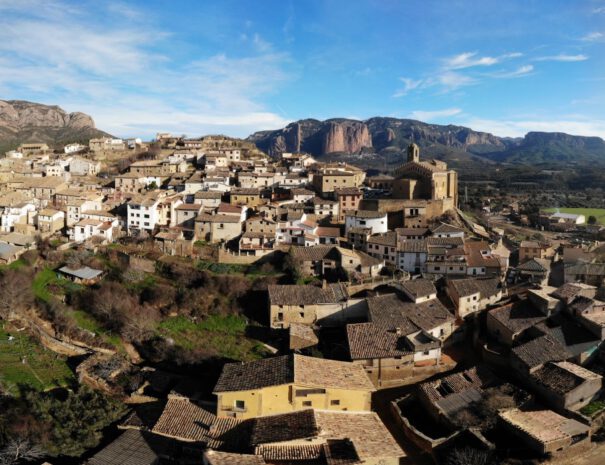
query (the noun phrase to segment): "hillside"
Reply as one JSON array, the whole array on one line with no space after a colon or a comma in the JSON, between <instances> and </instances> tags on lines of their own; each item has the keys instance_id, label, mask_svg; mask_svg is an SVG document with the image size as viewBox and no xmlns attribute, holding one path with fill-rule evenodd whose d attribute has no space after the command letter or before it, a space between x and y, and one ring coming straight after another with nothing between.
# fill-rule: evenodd
<instances>
[{"instance_id":1,"label":"hillside","mask_svg":"<svg viewBox=\"0 0 605 465\"><path fill-rule=\"evenodd\" d=\"M418 144L426 155L451 162L455 165L474 163L483 164L497 162L536 164L540 163L559 164L572 161L578 164L605 163L605 141L597 137L586 137L557 133L530 132L523 138L499 137L489 133L477 131L463 126L430 124L415 120L380 117L376 117L363 121L344 119L331 119L323 121L308 119L292 123L282 129L254 133L247 139L274 157L284 151L294 152L301 151L320 157L334 158L341 157L373 158L373 163L390 164L392 159L399 159L406 146L412 141Z\"/></svg>"},{"instance_id":2,"label":"hillside","mask_svg":"<svg viewBox=\"0 0 605 465\"><path fill-rule=\"evenodd\" d=\"M104 132L96 129L93 119L88 115L78 112L68 113L59 107L24 101L14 100L0 100L0 154L16 147L21 143L32 142L44 142L53 147L58 148L67 143L76 142L86 143L91 138L109 135Z\"/></svg>"}]
</instances>

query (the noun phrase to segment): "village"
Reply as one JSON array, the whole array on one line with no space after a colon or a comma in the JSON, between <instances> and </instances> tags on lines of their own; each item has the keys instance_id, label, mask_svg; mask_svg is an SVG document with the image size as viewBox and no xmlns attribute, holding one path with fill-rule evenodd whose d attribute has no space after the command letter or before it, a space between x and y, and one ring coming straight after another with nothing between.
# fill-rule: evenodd
<instances>
[{"instance_id":1,"label":"village","mask_svg":"<svg viewBox=\"0 0 605 465\"><path fill-rule=\"evenodd\" d=\"M121 398L129 412L117 422L116 433L82 460L89 465L115 464L296 465L455 463L480 465L497 456L499 463L564 463L602 448L605 407L603 384L605 365L605 247L595 239L599 231L581 215L542 211L537 229L521 217L514 205L507 205L487 221L460 209L458 173L441 160L424 159L420 147L412 142L396 170L371 176L351 164L319 161L309 154L285 152L272 159L249 143L219 135L191 139L160 133L153 142L104 138L66 145L61 153L44 144L24 143L0 160L0 264L7 273L29 266L36 278L47 277L35 296L47 312L10 308L1 314L3 344L9 344L17 330L26 332L51 352L80 359L75 371L80 382ZM179 280L179 294L218 308L232 287L214 293L194 283L194 273L203 272L202 279L222 279L222 275L258 273L263 279L245 297L243 323L228 354L217 350L203 360L214 365L203 379L178 368L175 358L152 365L145 323L169 285L151 298L142 297L140 315L126 317L118 344L98 329L63 331L53 303L75 309L87 319L87 305L102 308L95 290L107 285L106 301L112 300L111 284L118 260L133 284L152 294L155 282ZM185 315L162 314L162 348L176 352L185 327L230 319L210 312ZM130 390L117 389L134 370L141 381ZM15 395L0 378L0 393ZM130 295L125 292L122 303L127 314ZM241 357L243 341L254 345ZM166 309L178 300L166 294ZM228 335L214 343L224 349ZM75 285L80 301L69 294Z\"/></svg>"}]
</instances>

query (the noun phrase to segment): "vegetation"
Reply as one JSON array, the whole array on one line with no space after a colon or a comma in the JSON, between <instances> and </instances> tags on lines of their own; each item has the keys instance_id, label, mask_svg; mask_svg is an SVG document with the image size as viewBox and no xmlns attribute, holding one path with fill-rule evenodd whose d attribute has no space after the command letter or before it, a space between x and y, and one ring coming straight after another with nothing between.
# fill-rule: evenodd
<instances>
[{"instance_id":1,"label":"vegetation","mask_svg":"<svg viewBox=\"0 0 605 465\"><path fill-rule=\"evenodd\" d=\"M597 413L601 412L601 411L605 410L605 400L595 400L580 409L580 413L589 417L591 417Z\"/></svg>"},{"instance_id":2,"label":"vegetation","mask_svg":"<svg viewBox=\"0 0 605 465\"><path fill-rule=\"evenodd\" d=\"M199 354L205 357L218 357L233 360L249 361L261 358L266 355L266 351L260 343L245 336L245 332L247 324L244 318L238 315L230 315L224 316L212 315L198 322L182 317L171 318L161 323L158 327L158 334L165 338L169 338L182 350Z\"/></svg>"},{"instance_id":3,"label":"vegetation","mask_svg":"<svg viewBox=\"0 0 605 465\"><path fill-rule=\"evenodd\" d=\"M18 395L21 386L28 386L37 390L46 390L54 387L70 385L74 380L74 375L68 366L64 357L58 355L51 351L44 348L23 332L8 329L5 323L0 321L0 387L13 395Z\"/></svg>"},{"instance_id":4,"label":"vegetation","mask_svg":"<svg viewBox=\"0 0 605 465\"><path fill-rule=\"evenodd\" d=\"M77 392L69 391L61 393L41 393L24 388L18 400L0 399L0 457L6 453L7 449L14 448L14 443L27 444L30 449L35 446L38 457L41 453L52 456L79 456L87 450L98 445L102 437L102 430L123 416L126 412L125 408L118 402L111 399L97 391L82 386Z\"/></svg>"},{"instance_id":5,"label":"vegetation","mask_svg":"<svg viewBox=\"0 0 605 465\"><path fill-rule=\"evenodd\" d=\"M550 212L554 212L558 211L562 213L576 214L580 215L584 215L589 225L591 217L594 218L594 222L591 224L599 223L597 224L605 225L605 209L601 208L549 208L544 211Z\"/></svg>"}]
</instances>

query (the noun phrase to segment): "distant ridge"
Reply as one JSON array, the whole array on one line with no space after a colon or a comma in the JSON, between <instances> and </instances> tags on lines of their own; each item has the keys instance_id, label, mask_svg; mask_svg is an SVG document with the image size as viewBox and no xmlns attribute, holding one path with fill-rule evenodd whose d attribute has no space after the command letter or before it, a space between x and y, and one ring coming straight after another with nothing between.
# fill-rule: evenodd
<instances>
[{"instance_id":1,"label":"distant ridge","mask_svg":"<svg viewBox=\"0 0 605 465\"><path fill-rule=\"evenodd\" d=\"M565 162L584 163L596 162L605 164L605 141L598 137L575 136L562 133L531 132L522 138L506 138L460 126L431 124L414 120L383 117L376 117L363 121L348 119L331 119L323 121L307 119L294 122L282 129L256 132L247 138L272 156L284 151L289 152L304 151L320 157L332 154L348 155L369 152L385 155L402 152L412 140L423 148L425 154L441 158L453 153L487 161L518 163L561 163Z\"/></svg>"},{"instance_id":2,"label":"distant ridge","mask_svg":"<svg viewBox=\"0 0 605 465\"><path fill-rule=\"evenodd\" d=\"M110 135L97 129L93 120L90 116L80 112L67 113L58 106L54 106L19 100L0 100L0 154L16 147L21 143L32 142L44 142L55 148L59 148L63 145L72 142L87 143L90 138Z\"/></svg>"}]
</instances>

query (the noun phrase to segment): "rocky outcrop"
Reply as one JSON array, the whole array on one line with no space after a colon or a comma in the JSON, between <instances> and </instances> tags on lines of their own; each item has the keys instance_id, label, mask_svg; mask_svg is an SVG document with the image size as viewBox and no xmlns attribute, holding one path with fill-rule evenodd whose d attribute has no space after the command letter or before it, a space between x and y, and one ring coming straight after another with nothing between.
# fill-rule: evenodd
<instances>
[{"instance_id":1,"label":"rocky outcrop","mask_svg":"<svg viewBox=\"0 0 605 465\"><path fill-rule=\"evenodd\" d=\"M351 153L359 153L362 149L372 147L372 139L368 128L366 124L361 122L347 121L329 121L328 126L325 130L323 137L322 152L326 154L338 152Z\"/></svg>"},{"instance_id":2,"label":"rocky outcrop","mask_svg":"<svg viewBox=\"0 0 605 465\"><path fill-rule=\"evenodd\" d=\"M87 142L90 138L103 136L108 134L96 129L94 121L89 115L79 112L68 113L59 107L18 100L0 100L0 149L4 150L16 147L19 143L30 142L44 142L55 147L72 142Z\"/></svg>"},{"instance_id":3,"label":"rocky outcrop","mask_svg":"<svg viewBox=\"0 0 605 465\"><path fill-rule=\"evenodd\" d=\"M392 147L401 149L408 145L412 140L422 146L437 144L458 149L471 151L475 147L488 147L492 150L503 150L506 144L497 137L487 133L477 132L465 127L432 125L412 120L378 117L363 121L344 119L332 119L324 121L312 120L303 120L295 122L280 130L257 132L247 139L253 142L261 149L274 156L286 151L291 152L305 151L317 155L336 153L356 154L368 149L372 149L377 152Z\"/></svg>"},{"instance_id":4,"label":"rocky outcrop","mask_svg":"<svg viewBox=\"0 0 605 465\"><path fill-rule=\"evenodd\" d=\"M411 141L421 146L424 155L443 159L451 155L459 160L466 155L466 159L530 163L561 162L588 163L605 162L605 141L598 137L585 137L559 133L530 132L523 138L504 138L460 126L430 124L414 120L383 117L376 117L363 121L344 119L333 119L322 121L310 119L297 121L280 130L259 132L251 135L248 140L255 143L257 147L272 156L276 156L283 152L305 152L318 156L336 153L354 155L370 150L380 156L388 157L404 152Z\"/></svg>"}]
</instances>

